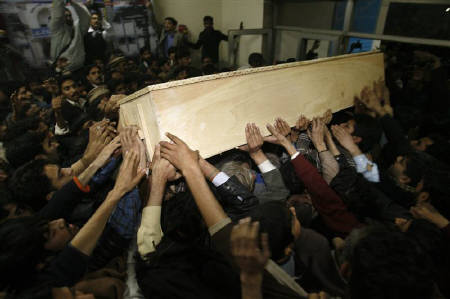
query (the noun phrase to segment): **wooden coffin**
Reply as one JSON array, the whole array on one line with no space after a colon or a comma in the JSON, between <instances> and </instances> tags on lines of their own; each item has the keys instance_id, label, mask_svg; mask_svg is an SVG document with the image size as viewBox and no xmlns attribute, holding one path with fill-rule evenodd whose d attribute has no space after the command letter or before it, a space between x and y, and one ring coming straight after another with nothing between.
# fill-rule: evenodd
<instances>
[{"instance_id":1,"label":"wooden coffin","mask_svg":"<svg viewBox=\"0 0 450 299\"><path fill-rule=\"evenodd\" d=\"M300 113L310 118L321 115L329 108L334 112L353 106L354 97L359 94L364 86L372 86L373 81L384 78L384 67L383 54L378 52L368 53L354 54L301 62L243 70L193 78L149 86L121 100L120 113L120 122L121 126L136 125L141 129L146 144L149 157L152 157L155 145L162 140L168 140L164 133L169 132L181 138L193 149L199 150L202 157L207 158L246 143L245 134L245 125L252 122L259 126L264 136L269 135L265 125L273 122L276 117L282 117L293 127Z\"/></svg>"}]
</instances>

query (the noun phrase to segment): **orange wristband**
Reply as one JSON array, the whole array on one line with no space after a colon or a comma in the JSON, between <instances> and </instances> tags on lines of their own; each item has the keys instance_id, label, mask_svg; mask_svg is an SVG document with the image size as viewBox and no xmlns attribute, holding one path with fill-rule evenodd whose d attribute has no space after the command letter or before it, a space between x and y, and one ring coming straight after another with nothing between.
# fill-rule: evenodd
<instances>
[{"instance_id":1,"label":"orange wristband","mask_svg":"<svg viewBox=\"0 0 450 299\"><path fill-rule=\"evenodd\" d=\"M78 188L80 190L85 193L89 193L90 192L90 188L89 185L85 186L84 187L76 176L72 178L74 179L73 180L76 185Z\"/></svg>"}]
</instances>

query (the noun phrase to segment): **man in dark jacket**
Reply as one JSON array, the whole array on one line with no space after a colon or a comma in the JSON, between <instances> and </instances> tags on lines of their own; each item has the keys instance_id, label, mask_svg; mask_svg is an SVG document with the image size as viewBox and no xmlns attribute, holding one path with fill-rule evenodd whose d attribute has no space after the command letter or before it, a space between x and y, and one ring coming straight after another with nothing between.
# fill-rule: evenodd
<instances>
[{"instance_id":1,"label":"man in dark jacket","mask_svg":"<svg viewBox=\"0 0 450 299\"><path fill-rule=\"evenodd\" d=\"M214 25L212 16L205 16L203 20L205 29L200 33L197 43L188 43L189 46L195 49L202 47L202 59L206 57L210 57L213 63L217 63L219 59L219 45L221 41L228 41L228 37L220 31L214 29L213 25Z\"/></svg>"}]
</instances>

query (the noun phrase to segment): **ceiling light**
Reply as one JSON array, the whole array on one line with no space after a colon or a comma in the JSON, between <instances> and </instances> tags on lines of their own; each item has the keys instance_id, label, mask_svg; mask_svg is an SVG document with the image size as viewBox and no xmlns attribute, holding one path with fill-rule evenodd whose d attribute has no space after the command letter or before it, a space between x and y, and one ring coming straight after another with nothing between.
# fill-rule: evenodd
<instances>
[{"instance_id":1,"label":"ceiling light","mask_svg":"<svg viewBox=\"0 0 450 299\"><path fill-rule=\"evenodd\" d=\"M446 12L450 12L450 7L449 7L444 11Z\"/></svg>"}]
</instances>

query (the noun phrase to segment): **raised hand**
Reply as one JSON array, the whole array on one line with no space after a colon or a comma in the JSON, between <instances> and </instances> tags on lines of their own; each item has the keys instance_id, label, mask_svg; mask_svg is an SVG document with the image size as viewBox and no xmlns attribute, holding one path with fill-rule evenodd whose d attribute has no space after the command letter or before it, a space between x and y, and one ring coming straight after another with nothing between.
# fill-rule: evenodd
<instances>
[{"instance_id":1,"label":"raised hand","mask_svg":"<svg viewBox=\"0 0 450 299\"><path fill-rule=\"evenodd\" d=\"M260 129L253 123L249 124L247 124L245 131L249 155L254 154L260 151L263 144L264 140L260 132Z\"/></svg>"},{"instance_id":2,"label":"raised hand","mask_svg":"<svg viewBox=\"0 0 450 299\"><path fill-rule=\"evenodd\" d=\"M328 294L322 291L323 292L317 293L311 293L308 295L308 299L328 299L330 298Z\"/></svg>"},{"instance_id":3,"label":"raised hand","mask_svg":"<svg viewBox=\"0 0 450 299\"><path fill-rule=\"evenodd\" d=\"M94 123L89 129L89 142L83 156L83 162L87 162L84 164L89 165L93 161L94 161L97 156L103 149L107 145L116 137L116 131L114 127L112 127L109 121L105 119L99 122Z\"/></svg>"},{"instance_id":4,"label":"raised hand","mask_svg":"<svg viewBox=\"0 0 450 299\"><path fill-rule=\"evenodd\" d=\"M137 149L138 147L137 139L139 138L138 133L138 128L134 126L130 126L132 127L126 127L122 128L122 129L119 136L120 136L122 145L123 152L127 152L133 148Z\"/></svg>"},{"instance_id":5,"label":"raised hand","mask_svg":"<svg viewBox=\"0 0 450 299\"><path fill-rule=\"evenodd\" d=\"M275 121L274 126L277 130L277 131L281 133L282 135L287 136L291 133L291 128L287 122L283 119L281 118L277 118Z\"/></svg>"},{"instance_id":6,"label":"raised hand","mask_svg":"<svg viewBox=\"0 0 450 299\"><path fill-rule=\"evenodd\" d=\"M133 189L141 180L145 174L145 170L138 171L139 160L140 152L134 149L132 149L124 154L124 159L120 168L113 190L122 195L122 196Z\"/></svg>"},{"instance_id":7,"label":"raised hand","mask_svg":"<svg viewBox=\"0 0 450 299\"><path fill-rule=\"evenodd\" d=\"M242 220L238 224L233 227L231 234L231 252L235 260L241 271L241 280L244 284L246 279L251 279L256 276L262 276L262 274L270 256L270 251L268 243L268 234L263 234L259 235L259 222L250 222L250 217ZM259 241L261 241L261 250L259 247Z\"/></svg>"},{"instance_id":8,"label":"raised hand","mask_svg":"<svg viewBox=\"0 0 450 299\"><path fill-rule=\"evenodd\" d=\"M267 124L267 128L272 135L269 139L265 140L283 146L290 155L292 155L296 153L297 152L295 148L289 140L284 136L273 126L269 124Z\"/></svg>"},{"instance_id":9,"label":"raised hand","mask_svg":"<svg viewBox=\"0 0 450 299\"><path fill-rule=\"evenodd\" d=\"M311 129L308 130L308 135L319 153L326 150L327 148L324 139L324 135L325 125L321 118L314 118L312 122L311 123Z\"/></svg>"},{"instance_id":10,"label":"raised hand","mask_svg":"<svg viewBox=\"0 0 450 299\"><path fill-rule=\"evenodd\" d=\"M167 160L174 166L183 173L188 170L194 167L199 167L199 155L198 151L191 150L185 142L176 136L166 132L166 136L174 143L164 141L160 142L161 148L161 157Z\"/></svg>"},{"instance_id":11,"label":"raised hand","mask_svg":"<svg viewBox=\"0 0 450 299\"><path fill-rule=\"evenodd\" d=\"M116 136L109 144L105 146L94 161L94 163L98 163L98 167L103 167L116 150L121 146L121 141L120 136Z\"/></svg>"},{"instance_id":12,"label":"raised hand","mask_svg":"<svg viewBox=\"0 0 450 299\"><path fill-rule=\"evenodd\" d=\"M181 174L177 172L174 166L167 160L161 157L161 147L158 143L155 147L155 149L152 161L152 181L164 184L168 181L173 181L181 177Z\"/></svg>"},{"instance_id":13,"label":"raised hand","mask_svg":"<svg viewBox=\"0 0 450 299\"><path fill-rule=\"evenodd\" d=\"M445 227L449 224L449 220L447 219L434 208L430 203L424 202L416 206L410 208L410 211L415 218L424 219L425 219L439 227L441 229Z\"/></svg>"},{"instance_id":14,"label":"raised hand","mask_svg":"<svg viewBox=\"0 0 450 299\"><path fill-rule=\"evenodd\" d=\"M295 128L299 131L303 131L307 130L308 126L311 121L304 116L302 115L301 114L298 120L297 120Z\"/></svg>"},{"instance_id":15,"label":"raised hand","mask_svg":"<svg viewBox=\"0 0 450 299\"><path fill-rule=\"evenodd\" d=\"M57 110L62 108L62 98L63 97L60 96L52 98L52 102L51 103L53 110Z\"/></svg>"},{"instance_id":16,"label":"raised hand","mask_svg":"<svg viewBox=\"0 0 450 299\"><path fill-rule=\"evenodd\" d=\"M140 158L139 166L139 170L147 170L147 158L146 153L145 146L139 136L138 132L138 128L134 126L126 127L121 130L120 135L122 146L122 152L125 153L133 149L140 153L139 160Z\"/></svg>"},{"instance_id":17,"label":"raised hand","mask_svg":"<svg viewBox=\"0 0 450 299\"><path fill-rule=\"evenodd\" d=\"M332 113L331 109L328 109L323 115L321 118L321 119L325 125L327 125L331 122L332 118Z\"/></svg>"},{"instance_id":18,"label":"raised hand","mask_svg":"<svg viewBox=\"0 0 450 299\"><path fill-rule=\"evenodd\" d=\"M354 141L352 136L343 128L337 125L333 125L331 129L334 136L341 145L345 148L354 156L361 154L361 152L359 148Z\"/></svg>"},{"instance_id":19,"label":"raised hand","mask_svg":"<svg viewBox=\"0 0 450 299\"><path fill-rule=\"evenodd\" d=\"M325 140L327 147L333 156L336 156L340 154L340 152L337 147L328 128L325 126L324 130Z\"/></svg>"}]
</instances>

